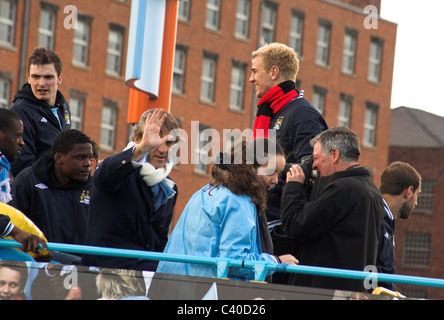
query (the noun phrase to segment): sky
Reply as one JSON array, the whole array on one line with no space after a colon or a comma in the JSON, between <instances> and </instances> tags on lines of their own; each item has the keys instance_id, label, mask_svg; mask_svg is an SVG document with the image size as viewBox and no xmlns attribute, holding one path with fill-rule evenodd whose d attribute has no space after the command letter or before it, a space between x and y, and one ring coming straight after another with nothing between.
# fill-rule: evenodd
<instances>
[{"instance_id":1,"label":"sky","mask_svg":"<svg viewBox=\"0 0 444 320\"><path fill-rule=\"evenodd\" d=\"M382 18L398 24L394 71L392 91L391 108L402 106L423 110L444 117L444 98L440 96L444 90L444 0L382 0L380 14Z\"/></svg>"}]
</instances>

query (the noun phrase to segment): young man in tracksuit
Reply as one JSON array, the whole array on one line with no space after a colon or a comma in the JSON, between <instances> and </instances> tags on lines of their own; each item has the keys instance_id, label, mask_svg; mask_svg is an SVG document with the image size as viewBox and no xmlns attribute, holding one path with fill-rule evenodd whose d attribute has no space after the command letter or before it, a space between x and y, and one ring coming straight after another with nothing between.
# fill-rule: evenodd
<instances>
[{"instance_id":1,"label":"young man in tracksuit","mask_svg":"<svg viewBox=\"0 0 444 320\"><path fill-rule=\"evenodd\" d=\"M10 204L25 214L43 233L49 242L73 244L84 244L87 228L91 181L90 171L93 154L93 141L81 131L74 129L62 131L55 139L51 152L44 155L31 166L23 170L14 180L11 187L12 200ZM80 257L72 257L68 260L62 260L59 253L54 253L54 260L62 263L75 264L80 262Z\"/></svg>"},{"instance_id":2,"label":"young man in tracksuit","mask_svg":"<svg viewBox=\"0 0 444 320\"><path fill-rule=\"evenodd\" d=\"M14 111L19 115L23 122L24 128L23 138L25 145L17 159L11 165L11 172L14 177L25 168L28 167L44 154L51 150L51 146L57 134L62 131L71 128L71 115L69 106L64 97L57 87L62 84L63 76L62 71L63 63L61 59L55 52L41 48L36 48L29 57L28 62L28 82L14 95L13 105L9 108Z\"/></svg>"}]
</instances>

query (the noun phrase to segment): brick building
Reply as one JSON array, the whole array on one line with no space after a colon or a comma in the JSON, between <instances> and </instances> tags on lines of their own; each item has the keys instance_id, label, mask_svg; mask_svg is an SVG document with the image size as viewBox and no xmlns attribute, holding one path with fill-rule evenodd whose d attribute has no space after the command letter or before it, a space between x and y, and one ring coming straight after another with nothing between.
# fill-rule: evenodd
<instances>
[{"instance_id":1,"label":"brick building","mask_svg":"<svg viewBox=\"0 0 444 320\"><path fill-rule=\"evenodd\" d=\"M389 158L390 162L398 160L407 162L416 168L422 177L422 191L418 200L418 205L408 220L398 219L396 223L396 269L398 274L437 278L444 278L444 255L442 247L441 238L444 222L442 218L444 211L444 200L442 196L444 189L444 164L442 160L444 156L444 118L424 111L405 107L400 107L392 110L392 119L396 119L391 128ZM444 299L443 289L428 287L397 285L398 289L408 296L435 299Z\"/></svg>"},{"instance_id":2,"label":"brick building","mask_svg":"<svg viewBox=\"0 0 444 320\"><path fill-rule=\"evenodd\" d=\"M257 103L252 87L249 83L251 52L263 43L277 41L294 47L300 58L300 70L297 80L298 87L324 116L329 126L347 125L360 136L362 147L361 163L372 170L376 181L387 164L390 126L390 101L397 25L379 18L374 19L363 9L368 5L380 12L380 0L207 0L180 0L173 84L173 94L170 111L178 118L191 141L192 130L215 129L223 139L225 129L231 130L251 128ZM13 95L26 79L26 59L33 48L39 45L48 46L60 54L65 63L63 83L60 88L71 105L74 125L101 143L103 158L122 150L128 141L130 127L126 122L128 98L128 88L124 83L126 49L131 4L129 0L0 0L0 106L7 107L12 103ZM190 196L199 188L208 182L210 169L205 163L194 163L195 154L205 154L200 147L205 146L205 137L188 142L189 164L180 163L171 174L180 189L176 215L180 213ZM78 13L78 29L71 28L74 11Z\"/></svg>"}]
</instances>

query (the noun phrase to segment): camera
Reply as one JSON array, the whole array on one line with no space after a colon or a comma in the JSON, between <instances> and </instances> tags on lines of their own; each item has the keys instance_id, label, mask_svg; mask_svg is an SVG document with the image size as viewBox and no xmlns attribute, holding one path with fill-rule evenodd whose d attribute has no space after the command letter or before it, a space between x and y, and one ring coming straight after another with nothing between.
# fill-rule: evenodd
<instances>
[{"instance_id":1,"label":"camera","mask_svg":"<svg viewBox=\"0 0 444 320\"><path fill-rule=\"evenodd\" d=\"M315 180L317 177L317 171L312 169L312 166L314 161L312 155L307 155L302 157L300 163L297 164L302 168L305 176L304 186L309 189L311 189ZM286 180L287 174L288 170L289 172L290 167L294 165L294 163L286 163L283 170L281 174L282 179Z\"/></svg>"}]
</instances>

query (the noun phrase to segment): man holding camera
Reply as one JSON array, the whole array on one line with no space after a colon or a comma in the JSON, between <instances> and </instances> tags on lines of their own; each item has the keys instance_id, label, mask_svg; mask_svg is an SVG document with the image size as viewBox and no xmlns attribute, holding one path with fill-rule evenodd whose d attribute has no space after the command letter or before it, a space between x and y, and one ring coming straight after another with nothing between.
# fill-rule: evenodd
<instances>
[{"instance_id":1,"label":"man holding camera","mask_svg":"<svg viewBox=\"0 0 444 320\"><path fill-rule=\"evenodd\" d=\"M295 82L299 67L299 61L293 49L283 44L273 43L262 46L252 53L252 62L251 75L249 81L255 86L256 96L259 100L257 112L253 130L253 137L267 136L274 134L276 140L284 150L287 163L300 163L303 156L311 155L313 150L310 144L310 139L328 127L322 116L303 96L303 92L297 92ZM269 191L266 214L273 242L275 255L279 255L294 251L293 242L286 238L281 229L280 211L282 188L285 183L285 178L279 178L279 183ZM285 274L275 274L272 282L286 283Z\"/></svg>"},{"instance_id":2,"label":"man holding camera","mask_svg":"<svg viewBox=\"0 0 444 320\"><path fill-rule=\"evenodd\" d=\"M378 233L384 214L384 208L381 194L371 179L370 172L358 163L360 152L358 137L353 131L345 127L329 128L315 137L311 142L313 146L313 169L317 169L319 177L314 183L311 200L307 202L304 193L303 183L306 178L300 165L293 165L287 174L287 183L283 189L282 204L282 223L284 231L297 242L299 250L296 255L301 264L313 266L363 271L367 265L376 265L378 245ZM290 284L313 287L365 292L364 281L349 279L301 274L291 274Z\"/></svg>"}]
</instances>

